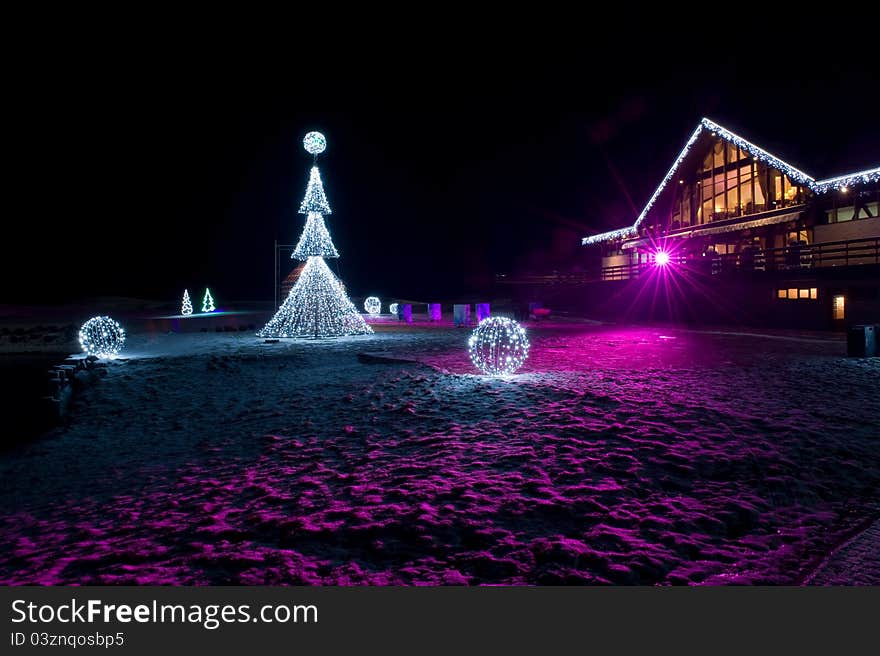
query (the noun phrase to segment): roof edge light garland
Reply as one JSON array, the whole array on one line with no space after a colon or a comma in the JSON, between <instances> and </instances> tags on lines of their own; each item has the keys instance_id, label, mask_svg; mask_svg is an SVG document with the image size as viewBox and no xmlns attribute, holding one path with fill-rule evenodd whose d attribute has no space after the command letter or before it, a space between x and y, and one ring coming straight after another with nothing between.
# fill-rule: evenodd
<instances>
[{"instance_id":1,"label":"roof edge light garland","mask_svg":"<svg viewBox=\"0 0 880 656\"><path fill-rule=\"evenodd\" d=\"M812 186L815 192L821 194L833 190L837 190L857 184L863 184L880 181L880 167L863 171L844 175L815 182Z\"/></svg>"},{"instance_id":2,"label":"roof edge light garland","mask_svg":"<svg viewBox=\"0 0 880 656\"><path fill-rule=\"evenodd\" d=\"M880 168L873 169L819 181L734 133L706 118L702 118L697 127L691 135L684 147L634 223L630 226L582 238L582 245L590 245L608 241L638 236L638 229L657 200L704 130L736 146L750 154L754 158L782 171L791 179L819 194L853 184L880 180Z\"/></svg>"}]
</instances>

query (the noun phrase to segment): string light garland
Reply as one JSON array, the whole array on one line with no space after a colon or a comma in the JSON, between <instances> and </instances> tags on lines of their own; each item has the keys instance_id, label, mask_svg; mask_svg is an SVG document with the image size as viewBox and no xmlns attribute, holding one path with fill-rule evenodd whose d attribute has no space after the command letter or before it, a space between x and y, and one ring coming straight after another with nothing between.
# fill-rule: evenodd
<instances>
[{"instance_id":1,"label":"string light garland","mask_svg":"<svg viewBox=\"0 0 880 656\"><path fill-rule=\"evenodd\" d=\"M185 288L184 295L182 301L181 315L191 315L193 312L193 307L188 292Z\"/></svg>"},{"instance_id":2,"label":"string light garland","mask_svg":"<svg viewBox=\"0 0 880 656\"><path fill-rule=\"evenodd\" d=\"M328 215L332 213L324 191L319 169L317 166L312 166L306 192L299 210L300 214L317 213L323 215Z\"/></svg>"},{"instance_id":3,"label":"string light garland","mask_svg":"<svg viewBox=\"0 0 880 656\"><path fill-rule=\"evenodd\" d=\"M318 167L312 166L308 186L300 211L307 214L306 224L292 257L306 262L287 298L271 320L256 334L261 337L308 337L317 338L370 334L374 333L348 297L344 285L329 269L323 257L339 257L324 221L323 214L330 214L330 209L323 188ZM303 145L306 151L315 156L326 149L326 141L321 133L310 133L304 138Z\"/></svg>"},{"instance_id":4,"label":"string light garland","mask_svg":"<svg viewBox=\"0 0 880 656\"><path fill-rule=\"evenodd\" d=\"M391 303L389 306L389 313L396 316L398 313L398 303Z\"/></svg>"},{"instance_id":5,"label":"string light garland","mask_svg":"<svg viewBox=\"0 0 880 656\"><path fill-rule=\"evenodd\" d=\"M517 371L527 358L530 344L525 331L520 324L510 318L497 316L484 319L473 332L468 340L468 348L470 359L478 370L489 375L508 375Z\"/></svg>"},{"instance_id":6,"label":"string light garland","mask_svg":"<svg viewBox=\"0 0 880 656\"><path fill-rule=\"evenodd\" d=\"M309 257L297 281L277 313L257 335L261 337L314 337L318 338L368 334L373 332L340 287L340 283L320 256Z\"/></svg>"},{"instance_id":7,"label":"string light garland","mask_svg":"<svg viewBox=\"0 0 880 656\"><path fill-rule=\"evenodd\" d=\"M638 235L639 228L659 197L692 149L702 132L705 131L733 144L750 155L756 160L781 171L798 184L805 186L818 194L857 183L875 182L880 180L880 168L873 169L819 181L745 139L704 117L689 138L684 147L636 220L633 225L583 238L582 245L588 245L634 237Z\"/></svg>"},{"instance_id":8,"label":"string light garland","mask_svg":"<svg viewBox=\"0 0 880 656\"><path fill-rule=\"evenodd\" d=\"M846 192L849 186L860 184L866 184L880 181L880 167L876 168L818 181L813 184L814 191L821 194L834 190Z\"/></svg>"},{"instance_id":9,"label":"string light garland","mask_svg":"<svg viewBox=\"0 0 880 656\"><path fill-rule=\"evenodd\" d=\"M214 312L216 308L215 307L213 299L208 288L206 288L205 296L204 297L201 312L206 313Z\"/></svg>"},{"instance_id":10,"label":"string light garland","mask_svg":"<svg viewBox=\"0 0 880 656\"><path fill-rule=\"evenodd\" d=\"M326 226L322 215L315 212L309 212L304 230L290 258L304 260L311 256L317 256L335 258L339 257Z\"/></svg>"},{"instance_id":11,"label":"string light garland","mask_svg":"<svg viewBox=\"0 0 880 656\"><path fill-rule=\"evenodd\" d=\"M79 342L83 351L89 355L107 358L117 355L122 348L125 340L125 331L119 323L107 316L97 316L88 320L81 328L79 332Z\"/></svg>"},{"instance_id":12,"label":"string light garland","mask_svg":"<svg viewBox=\"0 0 880 656\"><path fill-rule=\"evenodd\" d=\"M381 302L379 298L374 296L370 296L365 299L364 304L364 308L367 313L374 316L380 314L381 310Z\"/></svg>"}]
</instances>

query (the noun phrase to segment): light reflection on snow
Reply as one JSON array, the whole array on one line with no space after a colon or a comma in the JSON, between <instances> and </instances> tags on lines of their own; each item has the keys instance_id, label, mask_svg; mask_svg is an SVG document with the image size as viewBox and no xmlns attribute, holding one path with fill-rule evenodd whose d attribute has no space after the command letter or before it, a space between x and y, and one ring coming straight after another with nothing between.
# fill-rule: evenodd
<instances>
[{"instance_id":1,"label":"light reflection on snow","mask_svg":"<svg viewBox=\"0 0 880 656\"><path fill-rule=\"evenodd\" d=\"M865 515L880 482L880 458L876 446L876 363L845 359L842 340L769 338L682 331L545 324L529 328L534 347L522 372L501 379L475 374L457 331L400 331L331 341L285 340L273 345L247 334L132 335L124 358L80 397L71 426L0 461L0 581L5 583L382 584L795 583L801 568ZM358 361L358 352L384 353L374 365Z\"/></svg>"}]
</instances>

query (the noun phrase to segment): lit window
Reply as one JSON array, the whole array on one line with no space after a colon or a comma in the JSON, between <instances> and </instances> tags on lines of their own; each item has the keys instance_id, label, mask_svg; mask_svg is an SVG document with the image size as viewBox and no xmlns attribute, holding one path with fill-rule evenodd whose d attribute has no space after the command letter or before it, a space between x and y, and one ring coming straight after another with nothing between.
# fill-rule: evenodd
<instances>
[{"instance_id":1,"label":"lit window","mask_svg":"<svg viewBox=\"0 0 880 656\"><path fill-rule=\"evenodd\" d=\"M817 292L818 292L817 288L810 288L810 299L812 300L816 300L817 298Z\"/></svg>"},{"instance_id":2,"label":"lit window","mask_svg":"<svg viewBox=\"0 0 880 656\"><path fill-rule=\"evenodd\" d=\"M808 299L810 293L809 289L799 289L798 292L798 298L801 299Z\"/></svg>"},{"instance_id":3,"label":"lit window","mask_svg":"<svg viewBox=\"0 0 880 656\"><path fill-rule=\"evenodd\" d=\"M798 295L798 290L794 288L790 288L789 290L788 288L788 298L791 299L797 299Z\"/></svg>"},{"instance_id":4,"label":"lit window","mask_svg":"<svg viewBox=\"0 0 880 656\"><path fill-rule=\"evenodd\" d=\"M843 320L845 317L845 297L842 295L835 295L833 298L833 320Z\"/></svg>"},{"instance_id":5,"label":"lit window","mask_svg":"<svg viewBox=\"0 0 880 656\"><path fill-rule=\"evenodd\" d=\"M787 297L787 290L785 289L778 289L777 293L777 297L780 299L786 299Z\"/></svg>"}]
</instances>

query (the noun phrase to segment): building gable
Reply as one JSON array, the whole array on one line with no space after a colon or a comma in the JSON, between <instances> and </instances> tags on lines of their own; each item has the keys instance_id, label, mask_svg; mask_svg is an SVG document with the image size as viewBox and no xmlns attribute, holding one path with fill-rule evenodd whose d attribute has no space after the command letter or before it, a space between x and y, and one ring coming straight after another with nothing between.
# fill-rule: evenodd
<instances>
[{"instance_id":1,"label":"building gable","mask_svg":"<svg viewBox=\"0 0 880 656\"><path fill-rule=\"evenodd\" d=\"M860 172L819 181L747 140L706 118L703 117L665 176L633 224L626 227L583 238L582 245L588 245L609 241L630 238L637 236L646 219L671 182L680 176L685 165L694 160L693 154L708 138L714 137L726 144L730 144L760 163L783 174L791 183L799 185L815 193L822 193L848 185L880 180L880 167Z\"/></svg>"}]
</instances>

